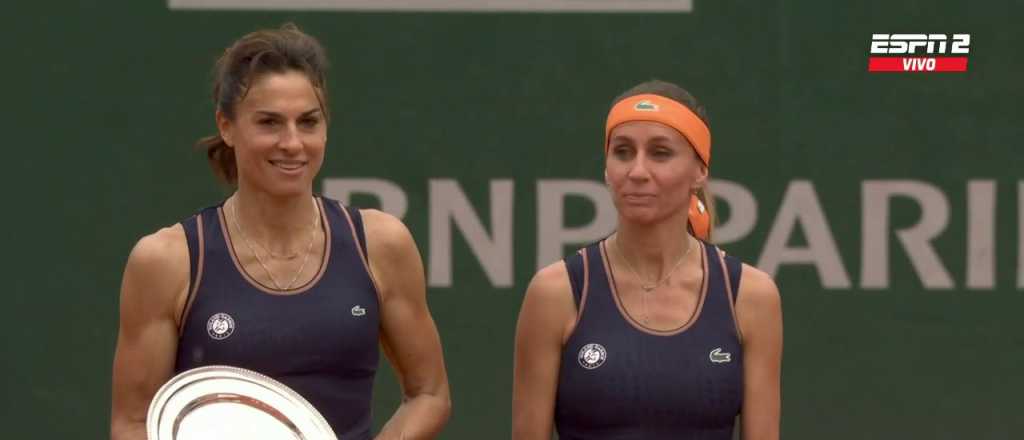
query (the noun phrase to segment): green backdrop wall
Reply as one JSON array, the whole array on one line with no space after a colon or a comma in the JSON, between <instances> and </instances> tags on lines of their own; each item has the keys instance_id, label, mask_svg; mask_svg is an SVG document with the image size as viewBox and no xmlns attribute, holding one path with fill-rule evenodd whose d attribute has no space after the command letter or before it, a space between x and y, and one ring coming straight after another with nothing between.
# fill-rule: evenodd
<instances>
[{"instance_id":1,"label":"green backdrop wall","mask_svg":"<svg viewBox=\"0 0 1024 440\"><path fill-rule=\"evenodd\" d=\"M683 84L707 105L716 139L712 175L756 203L743 217L757 216L751 229L735 231L725 248L752 264L771 265L784 299L783 438L1006 439L1024 432L1018 412L1024 344L1018 312L1024 304L1024 182L1020 176L1024 55L1020 2L772 0L757 2L695 0L687 13L468 13L211 10L171 9L165 1L18 2L5 8L3 82L5 280L9 283L3 324L2 409L7 438L101 438L108 435L110 370L117 325L118 286L125 258L137 238L224 197L193 142L214 129L208 84L210 65L226 44L246 32L292 20L325 42L333 62L329 91L333 106L329 151L317 188L334 179L381 179L395 184L408 199L405 217L429 266L451 261L451 279L433 275L428 299L441 333L452 386L455 413L442 438L500 438L509 436L513 328L522 294L539 261L540 184L560 180L600 182L602 122L611 98L637 82L656 77ZM866 72L872 33L970 33L968 73L882 74ZM508 236L512 243L481 257L446 212L462 193L489 237ZM563 227L586 226L605 205L582 196L565 197ZM375 414L380 425L398 402L398 390L388 369L377 380ZM739 205L723 201L723 222L741 222ZM378 198L357 193L352 204L378 207Z\"/></svg>"}]
</instances>

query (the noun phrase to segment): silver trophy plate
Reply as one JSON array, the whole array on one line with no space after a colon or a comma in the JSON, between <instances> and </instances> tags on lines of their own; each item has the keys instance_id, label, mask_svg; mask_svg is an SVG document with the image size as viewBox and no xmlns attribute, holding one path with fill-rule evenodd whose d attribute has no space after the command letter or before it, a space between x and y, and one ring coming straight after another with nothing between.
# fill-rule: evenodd
<instances>
[{"instance_id":1,"label":"silver trophy plate","mask_svg":"<svg viewBox=\"0 0 1024 440\"><path fill-rule=\"evenodd\" d=\"M246 369L223 366L207 366L185 371L175 376L158 390L149 406L146 425L148 440L338 440L320 413L300 395L283 384L264 375Z\"/></svg>"}]
</instances>

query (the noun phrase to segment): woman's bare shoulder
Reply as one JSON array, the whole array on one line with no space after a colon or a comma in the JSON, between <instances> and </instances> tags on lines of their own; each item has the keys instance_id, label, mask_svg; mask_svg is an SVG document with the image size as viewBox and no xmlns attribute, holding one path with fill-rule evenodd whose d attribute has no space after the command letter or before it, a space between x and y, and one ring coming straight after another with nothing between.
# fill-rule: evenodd
<instances>
[{"instance_id":1,"label":"woman's bare shoulder","mask_svg":"<svg viewBox=\"0 0 1024 440\"><path fill-rule=\"evenodd\" d=\"M180 224L175 224L146 235L139 239L131 251L126 264L121 294L129 300L146 298L144 302L153 301L158 307L173 306L178 301L180 293L187 289L190 276L189 252L184 229Z\"/></svg>"}]
</instances>

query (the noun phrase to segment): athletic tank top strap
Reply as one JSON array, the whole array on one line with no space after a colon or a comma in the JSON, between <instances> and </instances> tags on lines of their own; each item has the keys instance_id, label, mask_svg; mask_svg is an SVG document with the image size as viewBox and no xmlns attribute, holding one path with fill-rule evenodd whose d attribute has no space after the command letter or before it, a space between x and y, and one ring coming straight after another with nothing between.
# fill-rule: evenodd
<instances>
[{"instance_id":1,"label":"athletic tank top strap","mask_svg":"<svg viewBox=\"0 0 1024 440\"><path fill-rule=\"evenodd\" d=\"M347 212L353 224L357 241L364 257L368 259L368 254L363 221L360 210L358 208L341 205Z\"/></svg>"},{"instance_id":2,"label":"athletic tank top strap","mask_svg":"<svg viewBox=\"0 0 1024 440\"><path fill-rule=\"evenodd\" d=\"M186 305L191 303L192 295L195 291L194 287L198 284L201 267L201 258L203 251L201 244L201 228L202 223L200 215L196 214L180 222L185 233L189 257L190 272L188 292L188 296L186 299ZM178 323L183 322L187 306L181 310Z\"/></svg>"},{"instance_id":3,"label":"athletic tank top strap","mask_svg":"<svg viewBox=\"0 0 1024 440\"><path fill-rule=\"evenodd\" d=\"M198 215L194 215L181 222L183 228L185 233L189 256L190 266L190 288L196 281L196 277L198 273L198 262L200 250L199 245L199 237L198 232L199 224Z\"/></svg>"},{"instance_id":4,"label":"athletic tank top strap","mask_svg":"<svg viewBox=\"0 0 1024 440\"><path fill-rule=\"evenodd\" d=\"M583 292L586 285L586 267L585 269L586 260L582 251L577 251L563 260L567 270L573 296L577 311L580 309Z\"/></svg>"},{"instance_id":5,"label":"athletic tank top strap","mask_svg":"<svg viewBox=\"0 0 1024 440\"><path fill-rule=\"evenodd\" d=\"M731 292L731 299L734 304L738 296L742 269L742 262L737 258L727 254L724 258L728 274L729 285Z\"/></svg>"},{"instance_id":6,"label":"athletic tank top strap","mask_svg":"<svg viewBox=\"0 0 1024 440\"><path fill-rule=\"evenodd\" d=\"M716 312L728 312L731 308L728 289L729 283L727 279L729 275L722 255L717 247L708 243L702 242L705 253L704 258L704 263L707 267L706 272L707 281L711 281L714 285L708 286L707 293L703 306ZM723 318L731 318L731 314L714 313L708 319Z\"/></svg>"},{"instance_id":7,"label":"athletic tank top strap","mask_svg":"<svg viewBox=\"0 0 1024 440\"><path fill-rule=\"evenodd\" d=\"M227 252L227 243L225 240L225 235L221 230L227 226L222 225L218 214L223 205L223 201L221 204L205 208L197 214L200 225L199 231L204 243L204 247L203 251L209 254L211 250L222 252Z\"/></svg>"},{"instance_id":8,"label":"athletic tank top strap","mask_svg":"<svg viewBox=\"0 0 1024 440\"><path fill-rule=\"evenodd\" d=\"M705 260L708 266L707 273L708 280L713 280L713 285L709 286L704 306L709 312L703 325L712 326L720 330L729 329L729 333L736 339L737 343L741 338L735 312L735 305L737 288L741 279L742 262L737 258L727 255L723 255L716 246L702 242L706 251Z\"/></svg>"}]
</instances>

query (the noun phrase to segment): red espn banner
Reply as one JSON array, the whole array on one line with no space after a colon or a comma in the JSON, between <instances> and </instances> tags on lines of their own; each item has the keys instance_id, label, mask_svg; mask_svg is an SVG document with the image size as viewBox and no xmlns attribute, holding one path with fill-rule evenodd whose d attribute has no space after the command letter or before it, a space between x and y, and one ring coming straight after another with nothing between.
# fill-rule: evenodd
<instances>
[{"instance_id":1,"label":"red espn banner","mask_svg":"<svg viewBox=\"0 0 1024 440\"><path fill-rule=\"evenodd\" d=\"M963 72L967 71L968 57L869 57L869 61L868 72Z\"/></svg>"}]
</instances>

